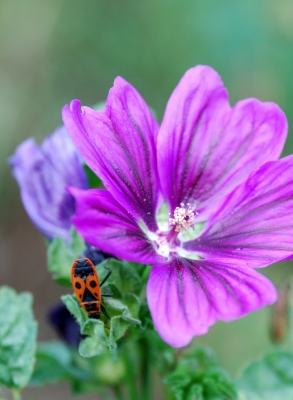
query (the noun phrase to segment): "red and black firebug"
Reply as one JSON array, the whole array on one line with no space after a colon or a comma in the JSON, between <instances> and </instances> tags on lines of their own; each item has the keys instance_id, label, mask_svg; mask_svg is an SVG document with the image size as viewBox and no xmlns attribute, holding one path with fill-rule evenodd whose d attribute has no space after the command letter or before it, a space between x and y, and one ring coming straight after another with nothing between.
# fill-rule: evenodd
<instances>
[{"instance_id":1,"label":"red and black firebug","mask_svg":"<svg viewBox=\"0 0 293 400\"><path fill-rule=\"evenodd\" d=\"M105 309L101 303L102 297L110 297L114 295L109 292L106 294L101 294L101 289L102 285L106 282L112 272L109 268L104 267L109 271L106 276L100 284L97 272L95 267L91 260L87 258L80 258L75 260L72 266L71 273L71 280L74 292L78 300L80 305L88 314L90 318L99 319L100 317L100 312L102 311L106 317L110 319Z\"/></svg>"}]
</instances>

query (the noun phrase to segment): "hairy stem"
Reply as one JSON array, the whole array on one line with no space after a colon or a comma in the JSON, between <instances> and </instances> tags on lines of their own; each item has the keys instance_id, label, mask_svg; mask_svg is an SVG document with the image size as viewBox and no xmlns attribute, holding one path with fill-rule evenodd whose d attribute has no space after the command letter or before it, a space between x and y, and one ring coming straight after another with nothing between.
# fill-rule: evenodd
<instances>
[{"instance_id":1,"label":"hairy stem","mask_svg":"<svg viewBox=\"0 0 293 400\"><path fill-rule=\"evenodd\" d=\"M15 389L13 390L12 391L12 396L13 400L22 400L22 398L19 390Z\"/></svg>"},{"instance_id":2,"label":"hairy stem","mask_svg":"<svg viewBox=\"0 0 293 400\"><path fill-rule=\"evenodd\" d=\"M131 356L133 354L132 353L131 349L127 348L126 348L124 352L124 357L125 363L127 370L126 378L126 382L129 394L128 400L136 400L140 399L137 389L136 384L136 377L137 379L135 372L135 364Z\"/></svg>"},{"instance_id":3,"label":"hairy stem","mask_svg":"<svg viewBox=\"0 0 293 400\"><path fill-rule=\"evenodd\" d=\"M151 368L151 354L149 344L147 339L142 339L140 342L140 354L141 360L140 358L141 366L141 390L142 388L141 399L144 400L151 400L152 390Z\"/></svg>"},{"instance_id":4,"label":"hairy stem","mask_svg":"<svg viewBox=\"0 0 293 400\"><path fill-rule=\"evenodd\" d=\"M113 387L114 392L116 396L116 399L119 400L124 400L123 392L122 391L120 386L117 386Z\"/></svg>"}]
</instances>

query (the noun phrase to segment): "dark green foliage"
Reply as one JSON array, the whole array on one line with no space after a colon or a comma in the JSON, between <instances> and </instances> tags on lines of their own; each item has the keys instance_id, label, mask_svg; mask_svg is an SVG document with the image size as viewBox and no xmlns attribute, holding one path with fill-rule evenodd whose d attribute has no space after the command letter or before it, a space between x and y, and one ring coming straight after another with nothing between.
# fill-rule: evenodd
<instances>
[{"instance_id":1,"label":"dark green foliage","mask_svg":"<svg viewBox=\"0 0 293 400\"><path fill-rule=\"evenodd\" d=\"M95 188L104 189L103 183L102 182L94 172L85 164L84 165L84 171L85 171L89 187L91 188Z\"/></svg>"},{"instance_id":2,"label":"dark green foliage","mask_svg":"<svg viewBox=\"0 0 293 400\"><path fill-rule=\"evenodd\" d=\"M199 348L186 355L184 355L180 358L174 371L165 378L165 382L171 389L174 393L176 400L232 400L236 399L236 392L233 383L227 375L225 371L220 368L214 355L210 349Z\"/></svg>"},{"instance_id":3,"label":"dark green foliage","mask_svg":"<svg viewBox=\"0 0 293 400\"><path fill-rule=\"evenodd\" d=\"M40 386L47 384L57 383L62 381L81 380L88 378L88 374L86 374L84 370L73 366L74 350L63 343L58 341L53 341L51 342L39 343L36 354L36 365L30 383L31 385Z\"/></svg>"},{"instance_id":4,"label":"dark green foliage","mask_svg":"<svg viewBox=\"0 0 293 400\"><path fill-rule=\"evenodd\" d=\"M41 386L49 384L55 384L59 382L68 382L73 392L79 394L95 391L101 391L105 385L115 385L119 383L123 380L125 373L124 364L118 356L114 360L108 355L89 358L85 359L78 354L76 350L59 341L53 341L51 342L44 342L39 344L36 353L36 362L34 372L30 381L30 386Z\"/></svg>"},{"instance_id":5,"label":"dark green foliage","mask_svg":"<svg viewBox=\"0 0 293 400\"><path fill-rule=\"evenodd\" d=\"M117 288L120 294L119 297L123 298L126 294L130 292L138 294L142 289L142 282L139 274L136 269L136 264L133 264L117 260L118 259L108 259L101 263L98 267L98 271L101 281L108 271L103 267L106 266L112 270L112 273L107 281L107 284L111 283ZM146 268L143 264L141 267Z\"/></svg>"},{"instance_id":6,"label":"dark green foliage","mask_svg":"<svg viewBox=\"0 0 293 400\"><path fill-rule=\"evenodd\" d=\"M137 295L141 289L141 281L139 276L129 264L117 260L111 259L103 262L96 268L101 281L107 270L103 267L106 266L112 269L112 274L109 279L109 287L116 296L113 298L108 298L102 302L111 318L110 320L101 315L102 320L89 319L87 315L81 308L74 295L67 295L62 297L63 302L74 316L81 327L81 333L89 336L81 342L79 349L80 354L84 357L93 357L104 353L110 350L111 353L116 352L117 346L116 342L123 336L128 328L140 326L141 322L138 318L140 307L140 300ZM105 290L103 285L102 294Z\"/></svg>"}]
</instances>

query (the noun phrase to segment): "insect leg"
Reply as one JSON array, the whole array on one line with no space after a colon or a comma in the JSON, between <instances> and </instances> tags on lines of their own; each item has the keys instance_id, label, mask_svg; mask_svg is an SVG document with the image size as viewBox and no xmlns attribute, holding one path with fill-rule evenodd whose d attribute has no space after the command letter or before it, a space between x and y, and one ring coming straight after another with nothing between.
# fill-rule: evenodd
<instances>
[{"instance_id":1,"label":"insect leg","mask_svg":"<svg viewBox=\"0 0 293 400\"><path fill-rule=\"evenodd\" d=\"M106 276L103 280L100 285L100 287L106 282L110 275L111 275L112 271L111 269L105 266L104 268L108 270L109 271Z\"/></svg>"},{"instance_id":2,"label":"insect leg","mask_svg":"<svg viewBox=\"0 0 293 400\"><path fill-rule=\"evenodd\" d=\"M101 303L101 310L108 319L111 319L108 314L106 310Z\"/></svg>"}]
</instances>

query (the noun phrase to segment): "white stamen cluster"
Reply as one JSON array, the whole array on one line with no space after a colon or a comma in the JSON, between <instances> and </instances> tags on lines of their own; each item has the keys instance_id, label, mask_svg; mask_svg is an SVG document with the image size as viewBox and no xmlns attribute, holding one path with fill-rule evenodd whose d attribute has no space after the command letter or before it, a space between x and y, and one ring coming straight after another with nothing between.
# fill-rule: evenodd
<instances>
[{"instance_id":1,"label":"white stamen cluster","mask_svg":"<svg viewBox=\"0 0 293 400\"><path fill-rule=\"evenodd\" d=\"M176 207L174 211L174 216L173 218L169 218L169 223L171 226L175 226L175 231L178 232L187 231L194 223L196 213L193 212L189 203L187 203L186 208L184 203L180 203L180 207Z\"/></svg>"}]
</instances>

